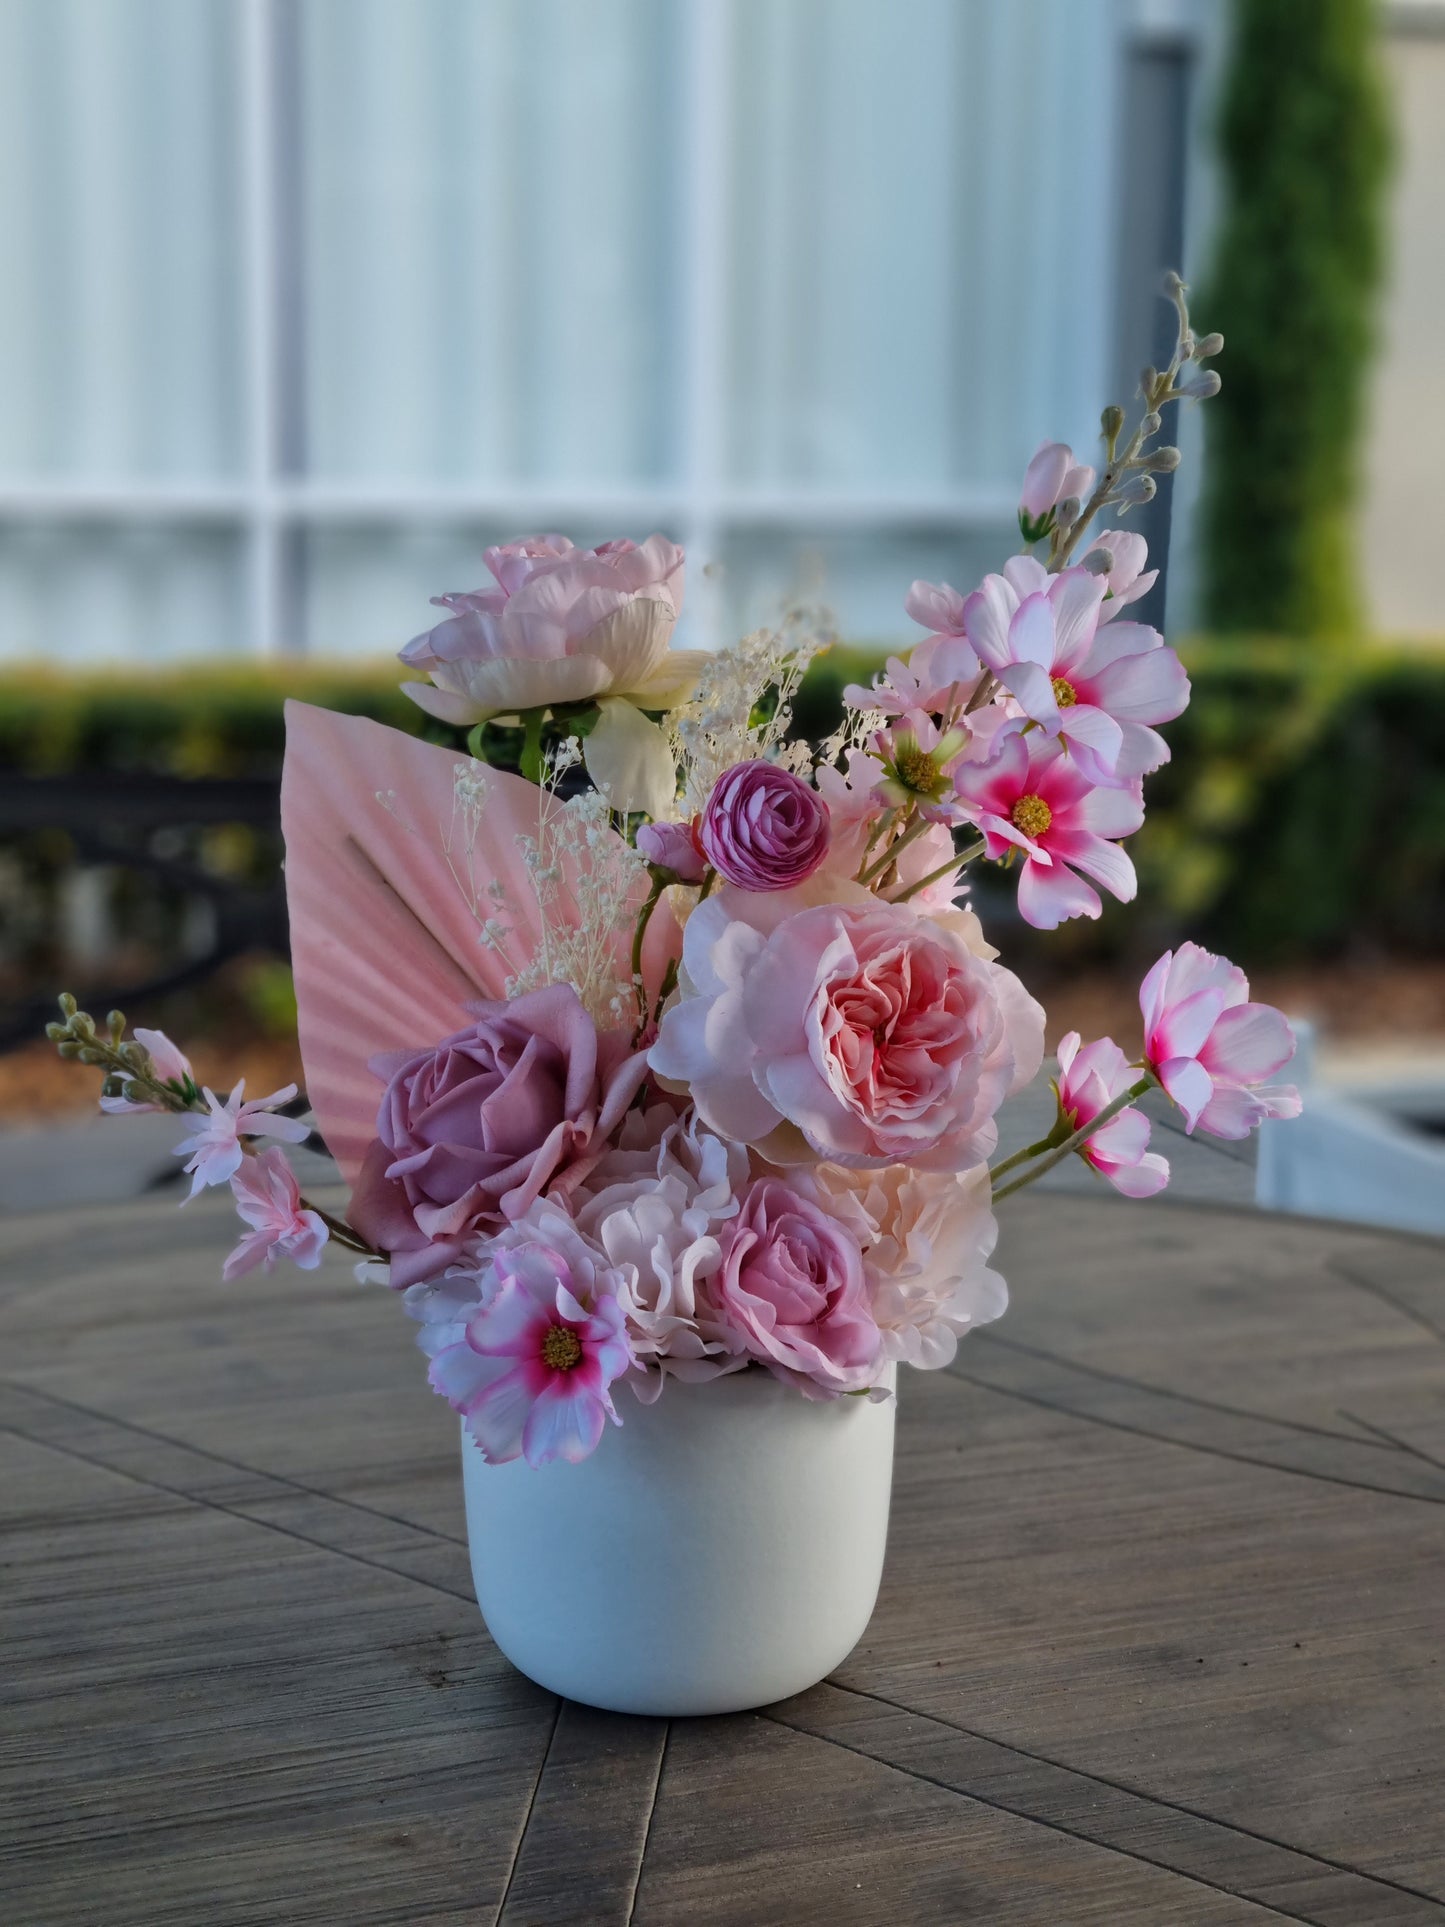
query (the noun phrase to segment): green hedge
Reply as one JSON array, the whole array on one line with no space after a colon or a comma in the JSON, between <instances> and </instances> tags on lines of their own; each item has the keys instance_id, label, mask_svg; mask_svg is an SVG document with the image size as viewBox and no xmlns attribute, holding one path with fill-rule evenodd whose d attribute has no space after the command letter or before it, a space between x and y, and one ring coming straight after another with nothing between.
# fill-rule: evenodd
<instances>
[{"instance_id":1,"label":"green hedge","mask_svg":"<svg viewBox=\"0 0 1445 1927\"><path fill-rule=\"evenodd\" d=\"M1044 942L1055 957L1136 956L1181 934L1193 934L1253 963L1376 948L1445 954L1445 647L1377 647L1314 652L1278 642L1211 640L1184 649L1195 687L1191 708L1167 729L1174 760L1148 783L1149 816L1131 846L1142 877L1138 903L1108 907L1099 925L1072 925ZM423 716L398 690L395 666L277 663L142 673L57 674L24 670L0 676L0 770L41 773L88 769L147 770L185 775L269 773L279 769L283 740L281 705L287 694L451 743L457 734ZM840 647L816 664L795 704L798 729L816 739L836 726L844 683L870 679L878 653Z\"/></svg>"}]
</instances>

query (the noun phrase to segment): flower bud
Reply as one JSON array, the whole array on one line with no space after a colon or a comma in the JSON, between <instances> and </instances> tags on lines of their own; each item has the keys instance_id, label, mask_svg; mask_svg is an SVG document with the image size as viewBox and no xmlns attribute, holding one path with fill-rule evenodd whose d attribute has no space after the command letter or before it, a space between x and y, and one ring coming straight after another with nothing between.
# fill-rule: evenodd
<instances>
[{"instance_id":1,"label":"flower bud","mask_svg":"<svg viewBox=\"0 0 1445 1927\"><path fill-rule=\"evenodd\" d=\"M1194 348L1194 360L1204 360L1217 356L1224 348L1224 336L1216 330L1199 339Z\"/></svg>"},{"instance_id":2,"label":"flower bud","mask_svg":"<svg viewBox=\"0 0 1445 1927\"><path fill-rule=\"evenodd\" d=\"M1157 491L1157 486L1152 475L1142 472L1135 472L1127 478L1118 491L1116 501L1121 507L1136 506L1147 502L1153 498Z\"/></svg>"},{"instance_id":3,"label":"flower bud","mask_svg":"<svg viewBox=\"0 0 1445 1927\"><path fill-rule=\"evenodd\" d=\"M45 1026L45 1035L51 1041L58 1043L66 1039L69 1033L66 1025L52 1021Z\"/></svg>"},{"instance_id":4,"label":"flower bud","mask_svg":"<svg viewBox=\"0 0 1445 1927\"><path fill-rule=\"evenodd\" d=\"M58 1002L63 1015L68 1019L73 1018L78 1010L77 1000L71 993L65 992L59 995Z\"/></svg>"},{"instance_id":5,"label":"flower bud","mask_svg":"<svg viewBox=\"0 0 1445 1927\"><path fill-rule=\"evenodd\" d=\"M1142 369L1140 377L1140 388L1143 395L1147 398L1151 395L1159 379L1158 370L1150 363Z\"/></svg>"},{"instance_id":6,"label":"flower bud","mask_svg":"<svg viewBox=\"0 0 1445 1927\"><path fill-rule=\"evenodd\" d=\"M1162 419L1157 412L1151 412L1144 417L1141 426L1142 433L1145 439L1159 432L1162 425Z\"/></svg>"},{"instance_id":7,"label":"flower bud","mask_svg":"<svg viewBox=\"0 0 1445 1927\"><path fill-rule=\"evenodd\" d=\"M1202 400L1211 398L1219 393L1222 386L1222 380L1218 372L1212 369L1201 369L1181 379L1176 386L1176 391L1180 396Z\"/></svg>"},{"instance_id":8,"label":"flower bud","mask_svg":"<svg viewBox=\"0 0 1445 1927\"><path fill-rule=\"evenodd\" d=\"M1187 291L1187 285L1174 269L1165 270L1162 280L1162 292L1171 299Z\"/></svg>"},{"instance_id":9,"label":"flower bud","mask_svg":"<svg viewBox=\"0 0 1445 1927\"><path fill-rule=\"evenodd\" d=\"M1181 459L1181 451L1175 446L1166 445L1149 453L1144 459L1145 467L1150 471L1156 473L1170 473L1179 467Z\"/></svg>"},{"instance_id":10,"label":"flower bud","mask_svg":"<svg viewBox=\"0 0 1445 1927\"><path fill-rule=\"evenodd\" d=\"M82 1047L77 1041L67 1039L57 1044L58 1053L62 1058L73 1061L79 1059Z\"/></svg>"},{"instance_id":11,"label":"flower bud","mask_svg":"<svg viewBox=\"0 0 1445 1927\"><path fill-rule=\"evenodd\" d=\"M1060 528L1067 529L1077 520L1082 505L1078 495L1070 495L1059 502L1056 507L1055 514L1057 524Z\"/></svg>"},{"instance_id":12,"label":"flower bud","mask_svg":"<svg viewBox=\"0 0 1445 1927\"><path fill-rule=\"evenodd\" d=\"M1125 419L1125 410L1117 404L1109 404L1101 413L1101 429L1105 438L1112 442L1122 431Z\"/></svg>"},{"instance_id":13,"label":"flower bud","mask_svg":"<svg viewBox=\"0 0 1445 1927\"><path fill-rule=\"evenodd\" d=\"M1114 567L1115 559L1113 552L1106 548L1091 548L1082 559L1082 567L1093 575L1108 576Z\"/></svg>"}]
</instances>

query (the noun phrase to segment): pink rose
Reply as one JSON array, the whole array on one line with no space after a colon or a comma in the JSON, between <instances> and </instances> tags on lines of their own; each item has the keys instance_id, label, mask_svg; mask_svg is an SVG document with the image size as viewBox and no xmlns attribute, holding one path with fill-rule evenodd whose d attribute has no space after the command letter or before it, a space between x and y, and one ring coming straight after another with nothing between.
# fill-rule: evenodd
<instances>
[{"instance_id":1,"label":"pink rose","mask_svg":"<svg viewBox=\"0 0 1445 1927\"><path fill-rule=\"evenodd\" d=\"M597 697L626 698L642 708L667 709L690 695L703 658L695 652L668 652L682 597L684 551L658 534L639 545L622 539L581 551L560 535L543 535L489 549L484 556L497 586L434 599L450 616L406 645L399 659L430 674L432 683L406 683L402 687L424 710L454 724L466 727L490 716Z\"/></svg>"},{"instance_id":2,"label":"pink rose","mask_svg":"<svg viewBox=\"0 0 1445 1927\"><path fill-rule=\"evenodd\" d=\"M862 1259L858 1244L842 1225L776 1178L756 1181L742 1199L738 1216L721 1228L722 1265L713 1286L720 1309L747 1352L810 1396L833 1396L867 1386L876 1375L881 1353L880 1335L867 1302Z\"/></svg>"},{"instance_id":3,"label":"pink rose","mask_svg":"<svg viewBox=\"0 0 1445 1927\"><path fill-rule=\"evenodd\" d=\"M703 813L698 837L707 856L723 880L750 892L770 892L790 888L814 873L826 858L830 832L828 807L809 785L790 771L759 758L731 767L715 783Z\"/></svg>"},{"instance_id":4,"label":"pink rose","mask_svg":"<svg viewBox=\"0 0 1445 1927\"><path fill-rule=\"evenodd\" d=\"M688 920L684 936L683 997L666 1015L649 1060L658 1077L688 1088L706 1124L736 1141L757 1143L773 1162L807 1162L816 1157L859 1167L904 1162L921 1169L962 1170L987 1159L997 1143L994 1115L1004 1098L1034 1077L1043 1056L1043 1012L1012 974L968 948L964 917L924 918L903 905L870 900L798 909L761 928L743 918L748 901L728 892L702 902Z\"/></svg>"},{"instance_id":5,"label":"pink rose","mask_svg":"<svg viewBox=\"0 0 1445 1927\"><path fill-rule=\"evenodd\" d=\"M543 1192L570 1192L591 1172L644 1080L647 1063L622 1032L600 1034L570 986L552 986L506 1002L478 1003L476 1024L419 1053L373 1060L389 1080L378 1111L377 1138L365 1156L352 1200L351 1221L377 1248L391 1255L392 1284L398 1289L438 1274L462 1255L470 1239L520 1217Z\"/></svg>"},{"instance_id":6,"label":"pink rose","mask_svg":"<svg viewBox=\"0 0 1445 1927\"><path fill-rule=\"evenodd\" d=\"M703 880L707 864L690 824L668 821L640 825L636 835L636 847L649 863L660 869L668 871L682 884L696 884Z\"/></svg>"}]
</instances>

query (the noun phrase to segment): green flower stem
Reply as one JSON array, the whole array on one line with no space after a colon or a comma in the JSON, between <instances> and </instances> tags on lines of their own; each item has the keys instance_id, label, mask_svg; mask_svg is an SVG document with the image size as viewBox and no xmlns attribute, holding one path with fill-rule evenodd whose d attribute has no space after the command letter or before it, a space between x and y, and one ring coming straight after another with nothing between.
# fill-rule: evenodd
<instances>
[{"instance_id":1,"label":"green flower stem","mask_svg":"<svg viewBox=\"0 0 1445 1927\"><path fill-rule=\"evenodd\" d=\"M523 712L524 736L520 759L520 774L527 780L540 785L542 777L542 734L546 711L542 706Z\"/></svg>"},{"instance_id":2,"label":"green flower stem","mask_svg":"<svg viewBox=\"0 0 1445 1927\"><path fill-rule=\"evenodd\" d=\"M1033 1144L1020 1149L989 1170L991 1185L1011 1170L1032 1158L1040 1156L1056 1147L1059 1139L1052 1133Z\"/></svg>"},{"instance_id":3,"label":"green flower stem","mask_svg":"<svg viewBox=\"0 0 1445 1927\"><path fill-rule=\"evenodd\" d=\"M1148 1090L1156 1081L1152 1073L1146 1072L1138 1081L1114 1099L1091 1120L1041 1155L1034 1167L993 1193L993 1200L995 1204L1038 1179L1077 1149L1116 1115ZM1038 1151L1036 1146L1029 1151L1007 1161L990 1174L992 1180L1021 1159Z\"/></svg>"},{"instance_id":4,"label":"green flower stem","mask_svg":"<svg viewBox=\"0 0 1445 1927\"><path fill-rule=\"evenodd\" d=\"M642 979L642 957L645 934L649 923L666 886L665 877L654 871L650 892L639 912L634 931L631 953L631 974L639 1011L638 1028L640 1029L647 1019L648 1007Z\"/></svg>"},{"instance_id":5,"label":"green flower stem","mask_svg":"<svg viewBox=\"0 0 1445 1927\"><path fill-rule=\"evenodd\" d=\"M918 838L931 826L929 820L917 815L885 851L863 870L856 879L862 885L866 885L889 868L901 851Z\"/></svg>"},{"instance_id":6,"label":"green flower stem","mask_svg":"<svg viewBox=\"0 0 1445 1927\"><path fill-rule=\"evenodd\" d=\"M965 866L984 852L985 841L981 838L963 852L954 854L951 858L899 893L888 900L894 903L903 903L946 875Z\"/></svg>"}]
</instances>

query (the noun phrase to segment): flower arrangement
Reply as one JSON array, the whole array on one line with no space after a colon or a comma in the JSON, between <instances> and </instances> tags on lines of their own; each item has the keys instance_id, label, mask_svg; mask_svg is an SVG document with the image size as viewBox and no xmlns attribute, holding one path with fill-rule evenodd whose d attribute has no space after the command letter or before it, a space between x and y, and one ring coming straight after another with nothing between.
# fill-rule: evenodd
<instances>
[{"instance_id":1,"label":"flower arrangement","mask_svg":"<svg viewBox=\"0 0 1445 1927\"><path fill-rule=\"evenodd\" d=\"M490 588L438 598L446 617L402 651L417 703L468 734L465 750L428 746L369 722L291 703L282 799L301 1047L309 1084L255 1100L198 1089L187 1058L162 1032L97 1024L67 996L51 1033L63 1054L104 1070L103 1110L185 1113L191 1191L229 1183L247 1231L224 1267L228 1280L283 1257L310 1269L334 1241L401 1294L440 1392L491 1463L584 1459L635 1399L745 1370L768 1372L808 1399L887 1398L897 1363L934 1370L1008 1301L994 1270L995 1206L1071 1155L1128 1198L1156 1194L1169 1178L1137 1099L1160 1088L1194 1129L1233 1138L1300 1109L1296 1091L1272 1082L1294 1048L1284 1017L1251 1000L1242 971L1188 942L1160 959L1141 986L1142 1049L1068 1035L1058 1047L1055 1120L1045 1138L996 1162L999 1107L1041 1071L1045 1014L987 940L967 895L975 864L1013 872L1022 918L1044 930L1136 893L1125 841L1143 822L1143 782L1170 754L1159 732L1189 701L1186 672L1158 632L1127 615L1154 580L1141 538L1098 523L1147 499L1178 451L1156 443L1165 406L1217 392L1218 337L1195 338L1181 282L1171 276L1179 339L1166 369L1144 371L1140 420L1106 408L1100 473L1049 443L1028 464L1017 516L1024 549L971 591L915 582L906 605L926 633L869 688L850 687L843 728L816 748L789 738L790 698L825 634L805 611L712 657L672 650L685 560L662 536L583 551L550 534L489 550ZM306 1107L352 1188L345 1219L303 1199L283 1146L307 1137ZM518 731L519 774L487 765L482 752L506 729Z\"/></svg>"}]
</instances>

